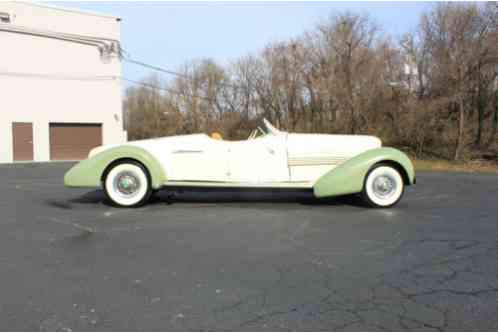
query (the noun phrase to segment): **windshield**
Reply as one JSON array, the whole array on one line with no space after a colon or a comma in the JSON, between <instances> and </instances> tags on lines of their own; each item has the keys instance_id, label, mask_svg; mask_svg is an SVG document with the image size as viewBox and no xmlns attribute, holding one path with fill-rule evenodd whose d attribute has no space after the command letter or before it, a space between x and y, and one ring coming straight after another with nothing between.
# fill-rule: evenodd
<instances>
[{"instance_id":1,"label":"windshield","mask_svg":"<svg viewBox=\"0 0 498 333\"><path fill-rule=\"evenodd\" d=\"M268 120L264 119L263 120L263 124L252 131L249 137L248 138L249 140L258 137L269 135L279 135L281 132L272 125Z\"/></svg>"}]
</instances>

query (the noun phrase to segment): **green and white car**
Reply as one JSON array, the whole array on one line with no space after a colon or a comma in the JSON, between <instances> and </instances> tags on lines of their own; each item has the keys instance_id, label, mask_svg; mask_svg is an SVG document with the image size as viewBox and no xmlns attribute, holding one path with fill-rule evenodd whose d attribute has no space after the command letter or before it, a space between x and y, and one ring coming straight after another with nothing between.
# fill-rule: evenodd
<instances>
[{"instance_id":1,"label":"green and white car","mask_svg":"<svg viewBox=\"0 0 498 333\"><path fill-rule=\"evenodd\" d=\"M145 204L154 191L170 187L208 187L309 189L318 199L356 193L361 194L366 203L373 207L391 207L400 201L406 187L415 183L414 168L409 158L402 152L393 148L381 147L381 141L374 136L307 134L281 132L264 119L262 126L254 130L246 141L226 141L210 137L205 134L184 135L128 142L122 145L101 146L92 150L87 159L77 164L66 173L64 180L67 187L103 187L108 199L118 206L135 207Z\"/></svg>"}]
</instances>

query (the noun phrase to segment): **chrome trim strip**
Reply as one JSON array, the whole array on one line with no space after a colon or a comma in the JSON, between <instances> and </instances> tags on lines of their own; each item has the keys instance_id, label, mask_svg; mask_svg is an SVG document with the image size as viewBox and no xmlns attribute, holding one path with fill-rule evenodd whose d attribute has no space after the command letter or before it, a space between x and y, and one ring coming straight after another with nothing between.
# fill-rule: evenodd
<instances>
[{"instance_id":1,"label":"chrome trim strip","mask_svg":"<svg viewBox=\"0 0 498 333\"><path fill-rule=\"evenodd\" d=\"M326 165L336 165L340 164L349 159L349 157L337 156L323 156L319 157L292 157L288 159L288 166L305 166Z\"/></svg>"},{"instance_id":2,"label":"chrome trim strip","mask_svg":"<svg viewBox=\"0 0 498 333\"><path fill-rule=\"evenodd\" d=\"M193 153L202 153L205 151L199 150L177 150L172 152L174 154Z\"/></svg>"}]
</instances>

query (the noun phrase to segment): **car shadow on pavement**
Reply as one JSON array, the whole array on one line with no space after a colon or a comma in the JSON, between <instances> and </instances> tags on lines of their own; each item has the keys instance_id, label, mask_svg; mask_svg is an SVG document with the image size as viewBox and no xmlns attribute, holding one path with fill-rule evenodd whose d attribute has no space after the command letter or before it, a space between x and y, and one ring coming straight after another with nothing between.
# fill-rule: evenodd
<instances>
[{"instance_id":1,"label":"car shadow on pavement","mask_svg":"<svg viewBox=\"0 0 498 333\"><path fill-rule=\"evenodd\" d=\"M163 190L155 192L152 196L148 204L153 205L185 203L295 203L305 205L323 205L340 206L345 205L363 207L364 205L360 198L356 195L342 196L333 198L321 199L314 197L312 191L308 190L266 189L191 189L187 190L181 189ZM71 209L73 204L103 204L107 206L113 206L113 204L107 200L102 190L93 190L77 197L64 200L46 200L46 203L52 206L63 209Z\"/></svg>"}]
</instances>

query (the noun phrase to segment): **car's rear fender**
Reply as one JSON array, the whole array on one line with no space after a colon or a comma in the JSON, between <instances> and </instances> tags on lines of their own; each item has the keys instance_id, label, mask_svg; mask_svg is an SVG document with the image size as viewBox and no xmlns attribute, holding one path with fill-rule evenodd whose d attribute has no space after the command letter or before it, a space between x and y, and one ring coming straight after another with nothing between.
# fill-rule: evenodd
<instances>
[{"instance_id":1,"label":"car's rear fender","mask_svg":"<svg viewBox=\"0 0 498 333\"><path fill-rule=\"evenodd\" d=\"M144 149L139 147L127 145L117 147L108 149L96 154L90 158L82 161L75 165L65 174L64 181L65 185L71 187L97 187L101 185L102 178L105 173L107 168L113 163L120 160L136 160L145 166L149 173L151 178L152 188L157 189L161 187L167 180L166 172L158 160L154 156Z\"/></svg>"},{"instance_id":2,"label":"car's rear fender","mask_svg":"<svg viewBox=\"0 0 498 333\"><path fill-rule=\"evenodd\" d=\"M314 195L319 198L333 196L357 193L362 192L365 177L371 167L378 163L387 163L398 169L402 175L406 185L412 185L415 181L415 174L413 165L407 155L397 149L386 147L369 150L354 157L328 172L317 180L313 187Z\"/></svg>"}]
</instances>

